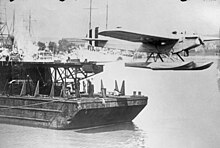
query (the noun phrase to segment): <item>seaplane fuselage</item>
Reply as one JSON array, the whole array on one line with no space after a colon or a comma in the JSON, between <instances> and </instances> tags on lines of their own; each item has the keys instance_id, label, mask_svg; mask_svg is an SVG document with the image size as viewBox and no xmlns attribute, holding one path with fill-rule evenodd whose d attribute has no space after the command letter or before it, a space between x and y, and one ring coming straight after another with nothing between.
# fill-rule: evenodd
<instances>
[{"instance_id":1,"label":"seaplane fuselage","mask_svg":"<svg viewBox=\"0 0 220 148\"><path fill-rule=\"evenodd\" d=\"M153 43L146 42L142 43L138 49L139 52L156 53L160 54L164 54L169 55L171 53L178 53L183 51L192 49L204 44L202 40L198 37L181 37L183 38L179 38L178 41L174 40L166 41L158 41L156 44L155 42Z\"/></svg>"}]
</instances>

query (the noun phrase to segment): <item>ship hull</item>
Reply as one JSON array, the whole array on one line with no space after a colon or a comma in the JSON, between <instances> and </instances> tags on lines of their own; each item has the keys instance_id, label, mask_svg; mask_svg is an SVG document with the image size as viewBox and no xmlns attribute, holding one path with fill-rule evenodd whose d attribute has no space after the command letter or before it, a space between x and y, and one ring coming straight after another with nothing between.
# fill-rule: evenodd
<instances>
[{"instance_id":1,"label":"ship hull","mask_svg":"<svg viewBox=\"0 0 220 148\"><path fill-rule=\"evenodd\" d=\"M76 129L87 128L112 124L132 121L141 111L147 104L148 98L143 96L124 96L122 97L118 96L114 96L106 98L91 98L69 99L58 98L54 99L46 98L22 97L14 97L0 96L0 123L12 124L19 125L44 128L59 129L65 130L66 129Z\"/></svg>"}]
</instances>

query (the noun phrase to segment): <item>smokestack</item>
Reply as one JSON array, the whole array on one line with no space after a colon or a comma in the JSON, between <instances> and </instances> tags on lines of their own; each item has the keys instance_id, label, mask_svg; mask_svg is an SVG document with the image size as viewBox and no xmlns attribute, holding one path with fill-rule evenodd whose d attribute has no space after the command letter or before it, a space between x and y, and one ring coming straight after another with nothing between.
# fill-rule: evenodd
<instances>
[{"instance_id":1,"label":"smokestack","mask_svg":"<svg viewBox=\"0 0 220 148\"><path fill-rule=\"evenodd\" d=\"M92 29L90 29L89 32L89 38L92 38ZM89 44L92 45L92 41L89 41Z\"/></svg>"},{"instance_id":2,"label":"smokestack","mask_svg":"<svg viewBox=\"0 0 220 148\"><path fill-rule=\"evenodd\" d=\"M121 93L122 96L126 95L125 94L125 81L123 80L120 93Z\"/></svg>"},{"instance_id":3,"label":"smokestack","mask_svg":"<svg viewBox=\"0 0 220 148\"><path fill-rule=\"evenodd\" d=\"M96 27L95 30L95 39L99 39L98 38L99 27ZM99 46L98 45L98 41L95 41L95 47Z\"/></svg>"},{"instance_id":4,"label":"smokestack","mask_svg":"<svg viewBox=\"0 0 220 148\"><path fill-rule=\"evenodd\" d=\"M95 30L95 38L98 38L99 27L96 27Z\"/></svg>"}]
</instances>

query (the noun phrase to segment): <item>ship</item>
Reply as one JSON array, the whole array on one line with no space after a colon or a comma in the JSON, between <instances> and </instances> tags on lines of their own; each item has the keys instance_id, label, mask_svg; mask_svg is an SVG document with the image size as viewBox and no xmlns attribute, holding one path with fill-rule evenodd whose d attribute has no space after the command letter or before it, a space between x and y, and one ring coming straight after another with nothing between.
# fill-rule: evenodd
<instances>
[{"instance_id":1,"label":"ship","mask_svg":"<svg viewBox=\"0 0 220 148\"><path fill-rule=\"evenodd\" d=\"M54 61L52 62L14 61L10 60L0 61L0 123L36 127L62 130L88 128L120 123L130 122L144 109L148 102L148 97L141 94L141 92L135 93L134 91L132 95L125 95L125 84L124 80L120 91L118 88L117 83L115 83L117 93L112 92L112 93L106 91L102 82L100 92L94 93L94 85L89 81L93 76L104 71L104 65L88 61L81 61L77 59L72 59L67 62Z\"/></svg>"}]
</instances>

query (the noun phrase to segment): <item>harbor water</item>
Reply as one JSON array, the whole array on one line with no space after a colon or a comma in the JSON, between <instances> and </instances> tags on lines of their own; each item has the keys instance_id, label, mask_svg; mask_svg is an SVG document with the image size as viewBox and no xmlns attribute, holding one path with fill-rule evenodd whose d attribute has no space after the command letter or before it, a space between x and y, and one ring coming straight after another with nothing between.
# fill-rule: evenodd
<instances>
[{"instance_id":1,"label":"harbor water","mask_svg":"<svg viewBox=\"0 0 220 148\"><path fill-rule=\"evenodd\" d=\"M96 75L93 79L96 91L100 90L101 78L108 91L113 91L114 87L114 82L116 79L120 88L123 80L125 80L126 94L131 94L135 91L148 96L149 98L148 104L144 109L133 121L133 123L126 123L90 129L72 130L55 130L3 124L0 124L0 148L88 148L95 148L99 147L108 148L180 148L217 148L220 144L220 117L220 82L219 63L218 59L208 59L215 62L210 68L200 71L154 71L146 69L142 69L125 67L123 61L107 63L103 73Z\"/></svg>"}]
</instances>

